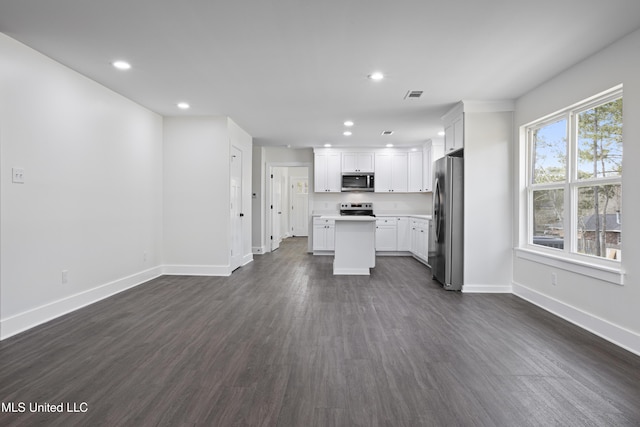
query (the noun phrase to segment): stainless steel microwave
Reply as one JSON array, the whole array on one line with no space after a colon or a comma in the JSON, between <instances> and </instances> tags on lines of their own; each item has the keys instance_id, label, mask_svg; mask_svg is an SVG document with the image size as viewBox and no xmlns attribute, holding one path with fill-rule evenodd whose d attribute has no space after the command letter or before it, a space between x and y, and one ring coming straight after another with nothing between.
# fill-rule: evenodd
<instances>
[{"instance_id":1,"label":"stainless steel microwave","mask_svg":"<svg viewBox=\"0 0 640 427\"><path fill-rule=\"evenodd\" d=\"M357 172L355 173L342 173L342 192L353 192L357 191L364 192L374 192L374 173L363 173Z\"/></svg>"}]
</instances>

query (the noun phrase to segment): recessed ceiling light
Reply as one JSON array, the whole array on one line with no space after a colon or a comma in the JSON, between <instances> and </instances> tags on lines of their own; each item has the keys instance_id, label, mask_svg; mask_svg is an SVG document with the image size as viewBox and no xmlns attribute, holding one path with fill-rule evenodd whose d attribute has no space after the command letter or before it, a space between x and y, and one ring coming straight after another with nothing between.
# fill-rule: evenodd
<instances>
[{"instance_id":1,"label":"recessed ceiling light","mask_svg":"<svg viewBox=\"0 0 640 427\"><path fill-rule=\"evenodd\" d=\"M348 120L344 122L344 125L348 127L350 127L354 125L354 122L350 120Z\"/></svg>"},{"instance_id":2,"label":"recessed ceiling light","mask_svg":"<svg viewBox=\"0 0 640 427\"><path fill-rule=\"evenodd\" d=\"M328 148L332 146L330 143L326 143L325 142L324 147L327 147Z\"/></svg>"},{"instance_id":3,"label":"recessed ceiling light","mask_svg":"<svg viewBox=\"0 0 640 427\"><path fill-rule=\"evenodd\" d=\"M343 134L345 136L351 136L352 134L352 132L350 131L344 131Z\"/></svg>"},{"instance_id":4,"label":"recessed ceiling light","mask_svg":"<svg viewBox=\"0 0 640 427\"><path fill-rule=\"evenodd\" d=\"M387 131L382 131L381 135L392 135L393 133L393 131L389 130L385 130Z\"/></svg>"},{"instance_id":5,"label":"recessed ceiling light","mask_svg":"<svg viewBox=\"0 0 640 427\"><path fill-rule=\"evenodd\" d=\"M393 144L389 143L390 144L386 144L386 147L390 148L394 146Z\"/></svg>"},{"instance_id":6,"label":"recessed ceiling light","mask_svg":"<svg viewBox=\"0 0 640 427\"><path fill-rule=\"evenodd\" d=\"M444 131L440 131L439 133L438 131L438 136L444 136L445 134L445 132Z\"/></svg>"},{"instance_id":7,"label":"recessed ceiling light","mask_svg":"<svg viewBox=\"0 0 640 427\"><path fill-rule=\"evenodd\" d=\"M368 75L368 78L372 80L378 81L383 79L384 78L384 74L381 72L373 72L372 74Z\"/></svg>"},{"instance_id":8,"label":"recessed ceiling light","mask_svg":"<svg viewBox=\"0 0 640 427\"><path fill-rule=\"evenodd\" d=\"M120 70L127 70L131 68L131 66L128 62L121 60L117 60L112 63L112 65L116 68Z\"/></svg>"},{"instance_id":9,"label":"recessed ceiling light","mask_svg":"<svg viewBox=\"0 0 640 427\"><path fill-rule=\"evenodd\" d=\"M184 110L185 109L189 109L190 107L191 106L187 103L185 102L181 102L177 104L177 107Z\"/></svg>"}]
</instances>

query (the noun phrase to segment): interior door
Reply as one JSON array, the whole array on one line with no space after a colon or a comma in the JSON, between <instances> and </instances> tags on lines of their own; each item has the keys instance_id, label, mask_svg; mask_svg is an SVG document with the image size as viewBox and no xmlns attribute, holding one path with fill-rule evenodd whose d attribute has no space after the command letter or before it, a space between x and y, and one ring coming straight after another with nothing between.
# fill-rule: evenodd
<instances>
[{"instance_id":1,"label":"interior door","mask_svg":"<svg viewBox=\"0 0 640 427\"><path fill-rule=\"evenodd\" d=\"M231 150L230 169L230 217L231 239L231 250L230 265L232 270L234 270L242 265L242 260L243 256L242 251L242 223L244 215L242 211L242 152L234 146Z\"/></svg>"},{"instance_id":2,"label":"interior door","mask_svg":"<svg viewBox=\"0 0 640 427\"><path fill-rule=\"evenodd\" d=\"M291 179L291 213L290 211L292 235L296 236L308 236L308 190L308 176L293 176Z\"/></svg>"},{"instance_id":3,"label":"interior door","mask_svg":"<svg viewBox=\"0 0 640 427\"><path fill-rule=\"evenodd\" d=\"M271 251L278 249L281 239L281 226L282 204L282 187L281 183L282 179L282 173L281 168L276 167L272 169L271 180L272 187L271 214Z\"/></svg>"}]
</instances>

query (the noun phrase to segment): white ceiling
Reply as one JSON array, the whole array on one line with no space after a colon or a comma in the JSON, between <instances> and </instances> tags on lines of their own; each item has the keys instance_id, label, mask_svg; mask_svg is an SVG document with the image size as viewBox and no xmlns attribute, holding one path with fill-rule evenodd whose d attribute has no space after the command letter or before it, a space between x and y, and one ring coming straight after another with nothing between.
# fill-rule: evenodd
<instances>
[{"instance_id":1,"label":"white ceiling","mask_svg":"<svg viewBox=\"0 0 640 427\"><path fill-rule=\"evenodd\" d=\"M388 142L403 145L416 144L435 136L442 128L440 117L459 100L515 99L564 69L640 27L640 1L636 0L386 0L0 0L0 31L162 115L227 115L253 136L256 144L278 146L319 146L326 142L346 146L378 146ZM109 64L116 59L127 59L134 67L127 72L117 71ZM374 69L384 72L388 78L377 83L366 78ZM355 121L352 137L342 136L346 118ZM403 100L408 90L425 91L421 99ZM175 108L178 101L188 101L193 107L185 113ZM394 130L394 135L381 137L382 130Z\"/></svg>"}]
</instances>

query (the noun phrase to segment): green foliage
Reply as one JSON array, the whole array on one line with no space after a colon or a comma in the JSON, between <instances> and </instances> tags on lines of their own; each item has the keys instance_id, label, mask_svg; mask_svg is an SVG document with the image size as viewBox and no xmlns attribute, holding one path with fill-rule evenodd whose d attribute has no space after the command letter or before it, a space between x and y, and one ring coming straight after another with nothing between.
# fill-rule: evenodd
<instances>
[{"instance_id":1,"label":"green foliage","mask_svg":"<svg viewBox=\"0 0 640 427\"><path fill-rule=\"evenodd\" d=\"M622 98L615 100L580 113L578 117L578 148L579 178L584 179L611 176L619 176L622 172Z\"/></svg>"}]
</instances>

